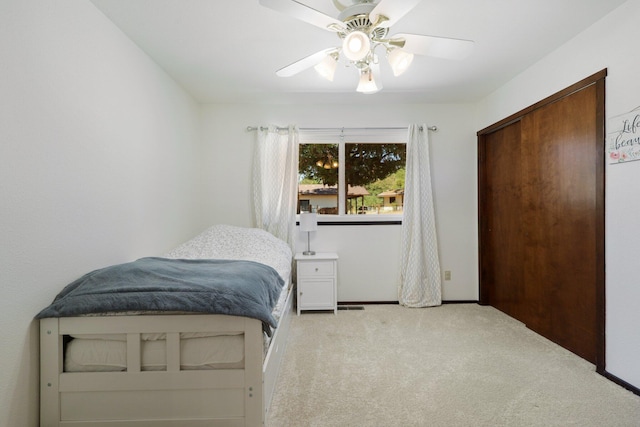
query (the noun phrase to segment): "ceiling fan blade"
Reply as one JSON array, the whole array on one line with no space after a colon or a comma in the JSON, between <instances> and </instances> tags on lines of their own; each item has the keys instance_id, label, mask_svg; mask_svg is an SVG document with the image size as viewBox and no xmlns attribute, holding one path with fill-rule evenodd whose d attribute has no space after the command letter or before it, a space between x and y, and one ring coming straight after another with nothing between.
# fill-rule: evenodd
<instances>
[{"instance_id":1,"label":"ceiling fan blade","mask_svg":"<svg viewBox=\"0 0 640 427\"><path fill-rule=\"evenodd\" d=\"M310 55L295 62L289 65L278 70L276 73L279 77L289 77L294 75L305 70L314 66L321 62L329 53L336 51L336 48L328 48Z\"/></svg>"},{"instance_id":2,"label":"ceiling fan blade","mask_svg":"<svg viewBox=\"0 0 640 427\"><path fill-rule=\"evenodd\" d=\"M381 22L376 26L383 27L389 27L397 22L418 4L422 0L381 0L369 14L369 18L375 26L380 16L384 16L388 19Z\"/></svg>"},{"instance_id":3,"label":"ceiling fan blade","mask_svg":"<svg viewBox=\"0 0 640 427\"><path fill-rule=\"evenodd\" d=\"M411 53L447 59L461 60L468 56L471 52L474 45L474 41L466 40L432 36L409 34L397 34L391 37L392 45L396 45L400 47L404 50ZM397 43L404 41L404 45Z\"/></svg>"},{"instance_id":4,"label":"ceiling fan blade","mask_svg":"<svg viewBox=\"0 0 640 427\"><path fill-rule=\"evenodd\" d=\"M345 28L344 23L317 10L303 4L295 0L258 0L261 5L282 13L286 14L316 26L329 31L337 31Z\"/></svg>"}]
</instances>

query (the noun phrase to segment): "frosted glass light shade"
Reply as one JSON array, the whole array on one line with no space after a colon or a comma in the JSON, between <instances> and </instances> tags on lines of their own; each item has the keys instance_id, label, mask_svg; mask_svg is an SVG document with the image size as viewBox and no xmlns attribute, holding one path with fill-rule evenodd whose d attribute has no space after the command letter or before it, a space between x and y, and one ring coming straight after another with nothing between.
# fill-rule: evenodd
<instances>
[{"instance_id":1,"label":"frosted glass light shade","mask_svg":"<svg viewBox=\"0 0 640 427\"><path fill-rule=\"evenodd\" d=\"M361 73L359 83L356 91L366 94L371 94L377 92L381 89L378 85L375 79L373 72L370 69Z\"/></svg>"},{"instance_id":2,"label":"frosted glass light shade","mask_svg":"<svg viewBox=\"0 0 640 427\"><path fill-rule=\"evenodd\" d=\"M358 61L366 57L370 50L371 43L368 35L361 31L353 31L346 36L343 42L343 53L349 60Z\"/></svg>"},{"instance_id":3,"label":"frosted glass light shade","mask_svg":"<svg viewBox=\"0 0 640 427\"><path fill-rule=\"evenodd\" d=\"M304 232L308 232L317 231L317 213L300 213L300 231Z\"/></svg>"},{"instance_id":4,"label":"frosted glass light shade","mask_svg":"<svg viewBox=\"0 0 640 427\"><path fill-rule=\"evenodd\" d=\"M399 76L405 72L408 69L412 62L414 55L399 48L394 48L388 52L387 57L389 63L392 69L394 76Z\"/></svg>"},{"instance_id":5,"label":"frosted glass light shade","mask_svg":"<svg viewBox=\"0 0 640 427\"><path fill-rule=\"evenodd\" d=\"M321 62L315 65L314 69L324 78L332 82L334 77L335 72L337 65L337 61L333 55L327 55Z\"/></svg>"}]
</instances>

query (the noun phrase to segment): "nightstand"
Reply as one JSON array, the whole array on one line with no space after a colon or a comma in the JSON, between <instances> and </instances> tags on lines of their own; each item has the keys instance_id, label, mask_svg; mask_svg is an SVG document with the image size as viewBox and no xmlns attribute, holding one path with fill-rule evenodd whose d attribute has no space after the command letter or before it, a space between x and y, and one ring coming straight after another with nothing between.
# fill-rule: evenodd
<instances>
[{"instance_id":1,"label":"nightstand","mask_svg":"<svg viewBox=\"0 0 640 427\"><path fill-rule=\"evenodd\" d=\"M297 269L297 314L300 315L301 310L333 310L337 315L337 265L338 255L335 253L317 253L314 255L305 255L298 253L295 257Z\"/></svg>"}]
</instances>

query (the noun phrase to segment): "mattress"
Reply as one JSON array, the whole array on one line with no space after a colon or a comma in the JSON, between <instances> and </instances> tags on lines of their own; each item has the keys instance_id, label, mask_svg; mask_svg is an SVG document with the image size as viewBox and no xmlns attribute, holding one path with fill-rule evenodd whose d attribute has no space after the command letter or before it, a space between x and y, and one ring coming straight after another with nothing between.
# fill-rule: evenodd
<instances>
[{"instance_id":1,"label":"mattress","mask_svg":"<svg viewBox=\"0 0 640 427\"><path fill-rule=\"evenodd\" d=\"M64 368L65 372L103 372L122 371L126 370L127 357L126 352L127 341L96 339L74 339L67 344ZM244 356L242 335L229 335L223 336L183 339L180 344L181 370L210 369L215 369L222 366L229 367L231 363L241 368ZM166 340L141 341L141 367L142 371L166 370Z\"/></svg>"}]
</instances>

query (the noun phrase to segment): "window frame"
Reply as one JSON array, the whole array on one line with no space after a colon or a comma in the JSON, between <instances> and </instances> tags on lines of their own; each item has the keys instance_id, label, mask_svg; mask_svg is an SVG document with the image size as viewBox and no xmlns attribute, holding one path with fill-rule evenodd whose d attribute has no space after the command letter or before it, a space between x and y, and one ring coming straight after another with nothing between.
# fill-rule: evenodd
<instances>
[{"instance_id":1,"label":"window frame","mask_svg":"<svg viewBox=\"0 0 640 427\"><path fill-rule=\"evenodd\" d=\"M357 225L402 224L403 213L397 214L369 215L345 214L346 170L345 166L346 158L346 143L380 144L382 143L407 144L407 133L406 128L357 129L359 132L350 132L350 129L342 128L337 133L335 129L329 129L319 132L305 132L301 130L298 141L298 145L309 144L338 144L338 161L340 166L338 170L338 214L324 214L318 215L318 222L320 226L324 223L339 225ZM296 221L299 221L300 214L296 214Z\"/></svg>"}]
</instances>

